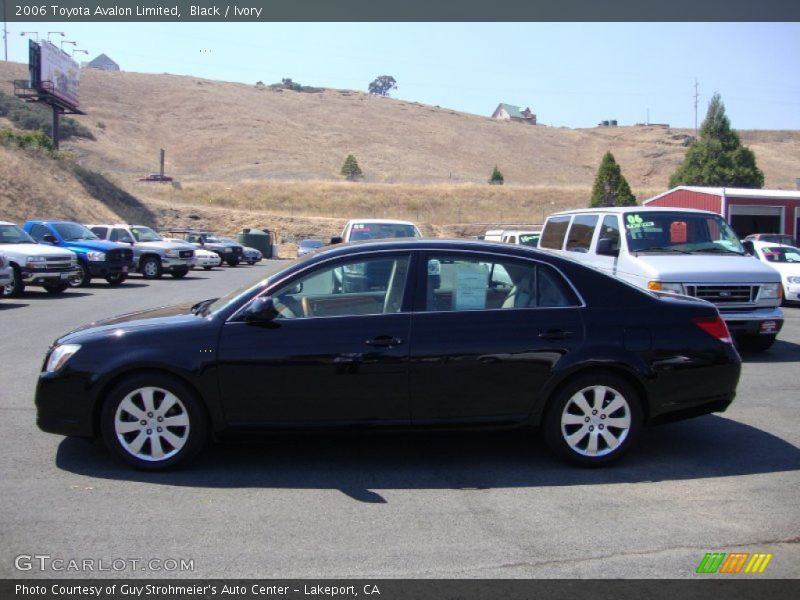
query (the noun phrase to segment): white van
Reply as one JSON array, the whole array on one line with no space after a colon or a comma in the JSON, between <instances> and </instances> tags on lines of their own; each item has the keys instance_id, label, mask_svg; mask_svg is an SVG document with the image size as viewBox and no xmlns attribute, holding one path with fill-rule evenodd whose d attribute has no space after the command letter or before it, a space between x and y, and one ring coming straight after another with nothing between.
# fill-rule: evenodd
<instances>
[{"instance_id":1,"label":"white van","mask_svg":"<svg viewBox=\"0 0 800 600\"><path fill-rule=\"evenodd\" d=\"M710 212L687 209L635 207L612 207L567 211L554 214L547 218L539 244L540 249L564 255L645 289L667 291L704 299L716 305L740 347L745 350L764 351L772 345L783 324L783 313L781 309L781 279L777 272L747 254L733 231L721 216Z\"/></svg>"}]
</instances>

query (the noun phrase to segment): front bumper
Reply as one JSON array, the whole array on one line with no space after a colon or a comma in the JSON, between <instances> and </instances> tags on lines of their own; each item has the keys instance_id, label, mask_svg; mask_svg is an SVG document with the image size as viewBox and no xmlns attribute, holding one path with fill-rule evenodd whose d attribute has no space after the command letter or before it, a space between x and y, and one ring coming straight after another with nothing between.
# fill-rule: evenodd
<instances>
[{"instance_id":1,"label":"front bumper","mask_svg":"<svg viewBox=\"0 0 800 600\"><path fill-rule=\"evenodd\" d=\"M68 436L89 437L94 437L99 433L94 429L93 410L94 398L86 393L88 382L84 375L72 373L68 375L41 372L37 384L35 399L37 411L36 421L38 428L45 432Z\"/></svg>"},{"instance_id":2,"label":"front bumper","mask_svg":"<svg viewBox=\"0 0 800 600\"><path fill-rule=\"evenodd\" d=\"M106 261L90 262L88 264L90 272L93 277L103 277L111 275L124 274L134 272L133 263L111 263Z\"/></svg>"},{"instance_id":3,"label":"front bumper","mask_svg":"<svg viewBox=\"0 0 800 600\"><path fill-rule=\"evenodd\" d=\"M188 271L191 267L193 263L193 259L187 259L173 258L161 257L161 263L162 269L167 272L171 272Z\"/></svg>"},{"instance_id":4,"label":"front bumper","mask_svg":"<svg viewBox=\"0 0 800 600\"><path fill-rule=\"evenodd\" d=\"M755 309L751 311L743 312L727 312L720 309L720 315L725 321L731 334L735 335L746 334L744 335L777 334L781 330L784 320L784 313L780 307L769 307L762 309Z\"/></svg>"},{"instance_id":5,"label":"front bumper","mask_svg":"<svg viewBox=\"0 0 800 600\"><path fill-rule=\"evenodd\" d=\"M79 276L79 269L75 267L67 270L49 271L41 271L30 269L23 269L20 273L22 281L26 285L47 285L62 282L67 283L71 278Z\"/></svg>"}]
</instances>

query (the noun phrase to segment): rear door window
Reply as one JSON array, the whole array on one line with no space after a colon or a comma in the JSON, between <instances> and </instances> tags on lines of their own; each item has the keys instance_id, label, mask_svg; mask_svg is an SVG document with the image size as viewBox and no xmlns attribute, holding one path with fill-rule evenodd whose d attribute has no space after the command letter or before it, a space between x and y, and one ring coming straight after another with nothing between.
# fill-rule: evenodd
<instances>
[{"instance_id":1,"label":"rear door window","mask_svg":"<svg viewBox=\"0 0 800 600\"><path fill-rule=\"evenodd\" d=\"M598 215L576 215L569 230L569 233L567 241L566 250L576 252L588 252L590 247L596 225L598 221Z\"/></svg>"},{"instance_id":2,"label":"rear door window","mask_svg":"<svg viewBox=\"0 0 800 600\"><path fill-rule=\"evenodd\" d=\"M563 215L550 218L547 222L543 231L542 236L539 242L539 246L543 248L554 249L558 250L562 249L571 217L568 215Z\"/></svg>"}]
</instances>

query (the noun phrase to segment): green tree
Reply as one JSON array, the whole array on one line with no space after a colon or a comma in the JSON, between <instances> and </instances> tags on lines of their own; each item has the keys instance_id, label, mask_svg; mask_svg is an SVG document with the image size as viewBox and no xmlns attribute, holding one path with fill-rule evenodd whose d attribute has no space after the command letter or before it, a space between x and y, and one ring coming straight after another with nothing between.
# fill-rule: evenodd
<instances>
[{"instance_id":1,"label":"green tree","mask_svg":"<svg viewBox=\"0 0 800 600\"><path fill-rule=\"evenodd\" d=\"M602 159L592 190L590 207L609 206L633 206L637 204L636 198L633 194L629 185L622 173L611 152L607 152Z\"/></svg>"},{"instance_id":2,"label":"green tree","mask_svg":"<svg viewBox=\"0 0 800 600\"><path fill-rule=\"evenodd\" d=\"M488 183L492 185L504 185L504 177L495 164L492 174L488 182Z\"/></svg>"},{"instance_id":3,"label":"green tree","mask_svg":"<svg viewBox=\"0 0 800 600\"><path fill-rule=\"evenodd\" d=\"M699 139L690 145L683 162L670 177L669 186L674 187L682 185L725 186L747 188L761 188L764 184L764 173L757 167L755 155L749 148L742 146L738 133L732 128L719 94L714 94L709 104L708 110L699 135Z\"/></svg>"},{"instance_id":4,"label":"green tree","mask_svg":"<svg viewBox=\"0 0 800 600\"><path fill-rule=\"evenodd\" d=\"M354 181L364 176L359 166L355 157L350 153L345 160L340 173L347 178L348 181Z\"/></svg>"},{"instance_id":5,"label":"green tree","mask_svg":"<svg viewBox=\"0 0 800 600\"><path fill-rule=\"evenodd\" d=\"M391 76L383 75L378 77L369 84L368 89L369 93L371 94L383 96L389 96L389 91L397 89L396 80Z\"/></svg>"}]
</instances>

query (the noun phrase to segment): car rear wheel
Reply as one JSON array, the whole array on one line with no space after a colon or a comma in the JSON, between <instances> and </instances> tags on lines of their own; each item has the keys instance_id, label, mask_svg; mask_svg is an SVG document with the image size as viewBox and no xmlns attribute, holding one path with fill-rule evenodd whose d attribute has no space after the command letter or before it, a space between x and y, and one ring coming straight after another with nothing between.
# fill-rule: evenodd
<instances>
[{"instance_id":1,"label":"car rear wheel","mask_svg":"<svg viewBox=\"0 0 800 600\"><path fill-rule=\"evenodd\" d=\"M143 259L141 264L140 271L145 279L157 279L161 277L163 272L161 262L157 257L149 256Z\"/></svg>"},{"instance_id":2,"label":"car rear wheel","mask_svg":"<svg viewBox=\"0 0 800 600\"><path fill-rule=\"evenodd\" d=\"M209 270L210 270L214 267L210 266L203 266L203 269L208 271Z\"/></svg>"},{"instance_id":3,"label":"car rear wheel","mask_svg":"<svg viewBox=\"0 0 800 600\"><path fill-rule=\"evenodd\" d=\"M597 372L580 376L559 390L549 404L544 423L546 440L551 449L566 460L584 466L600 466L615 461L627 452L638 436L642 426L642 413L639 396L632 386L618 376L608 373Z\"/></svg>"},{"instance_id":4,"label":"car rear wheel","mask_svg":"<svg viewBox=\"0 0 800 600\"><path fill-rule=\"evenodd\" d=\"M25 285L22 280L20 271L17 266L12 266L11 282L3 287L3 295L9 297L18 297L22 295L25 289Z\"/></svg>"},{"instance_id":5,"label":"car rear wheel","mask_svg":"<svg viewBox=\"0 0 800 600\"><path fill-rule=\"evenodd\" d=\"M145 470L160 470L169 468L186 461L198 453L206 443L208 435L208 425L206 413L196 396L184 383L169 376L157 373L142 373L125 380L111 391L104 404L101 419L104 440L111 451L128 463Z\"/></svg>"},{"instance_id":6,"label":"car rear wheel","mask_svg":"<svg viewBox=\"0 0 800 600\"><path fill-rule=\"evenodd\" d=\"M239 263L240 262L239 259L235 259L237 258L233 259L230 259L226 260L226 262L229 266L234 267L236 267Z\"/></svg>"},{"instance_id":7,"label":"car rear wheel","mask_svg":"<svg viewBox=\"0 0 800 600\"><path fill-rule=\"evenodd\" d=\"M112 274L105 277L105 279L110 285L115 286L122 284L127 278L127 273L115 273L117 274Z\"/></svg>"},{"instance_id":8,"label":"car rear wheel","mask_svg":"<svg viewBox=\"0 0 800 600\"><path fill-rule=\"evenodd\" d=\"M778 334L773 334L769 335L752 335L740 336L736 338L736 343L740 350L753 353L767 351L774 343Z\"/></svg>"}]
</instances>

